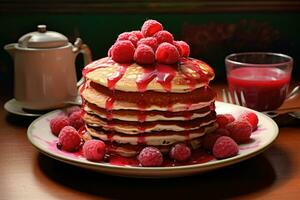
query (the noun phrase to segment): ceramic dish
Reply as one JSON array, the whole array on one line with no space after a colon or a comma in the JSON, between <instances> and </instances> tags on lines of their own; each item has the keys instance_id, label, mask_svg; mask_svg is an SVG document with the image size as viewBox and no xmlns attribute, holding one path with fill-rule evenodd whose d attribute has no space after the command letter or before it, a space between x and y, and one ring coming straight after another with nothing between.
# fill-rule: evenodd
<instances>
[{"instance_id":1,"label":"ceramic dish","mask_svg":"<svg viewBox=\"0 0 300 200\"><path fill-rule=\"evenodd\" d=\"M49 126L49 121L57 115L63 114L64 110L55 110L36 119L29 127L27 132L29 141L41 152L57 160L84 168L94 170L103 173L120 176L137 177L170 177L190 175L216 169L237 163L250 158L266 150L275 140L278 134L278 128L276 124L272 119L261 113L251 110L251 111L256 113L259 119L259 125L257 130L251 134L251 142L239 146L239 153L237 156L221 160L213 160L201 164L187 165L171 167L142 167L122 166L105 163L90 162L83 157L78 153L70 153L58 150L56 147L57 138L51 132ZM218 114L227 113L232 113L233 115L237 115L245 111L249 111L250 109L230 104L220 102L216 102L216 110Z\"/></svg>"},{"instance_id":2,"label":"ceramic dish","mask_svg":"<svg viewBox=\"0 0 300 200\"><path fill-rule=\"evenodd\" d=\"M5 110L10 113L17 115L31 117L37 117L42 115L44 114L38 111L35 111L24 109L16 99L11 99L5 103L4 106Z\"/></svg>"}]
</instances>

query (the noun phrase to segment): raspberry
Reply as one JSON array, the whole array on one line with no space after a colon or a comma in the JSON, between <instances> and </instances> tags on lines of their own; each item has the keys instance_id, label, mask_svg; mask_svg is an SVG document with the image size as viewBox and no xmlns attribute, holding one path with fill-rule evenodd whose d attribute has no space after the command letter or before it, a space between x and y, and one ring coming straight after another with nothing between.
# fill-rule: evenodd
<instances>
[{"instance_id":1,"label":"raspberry","mask_svg":"<svg viewBox=\"0 0 300 200\"><path fill-rule=\"evenodd\" d=\"M50 123L50 127L51 131L54 135L58 136L58 135L62 128L66 127L64 126L69 126L70 124L69 119L65 116L58 116L55 118L51 119Z\"/></svg>"},{"instance_id":2,"label":"raspberry","mask_svg":"<svg viewBox=\"0 0 300 200\"><path fill-rule=\"evenodd\" d=\"M216 116L216 121L218 124L220 128L224 128L227 124L234 121L236 119L230 114L220 114Z\"/></svg>"},{"instance_id":3,"label":"raspberry","mask_svg":"<svg viewBox=\"0 0 300 200\"><path fill-rule=\"evenodd\" d=\"M203 139L202 144L204 149L211 151L212 151L214 145L216 141L220 136L221 138L221 135L214 132L212 133L206 134Z\"/></svg>"},{"instance_id":4,"label":"raspberry","mask_svg":"<svg viewBox=\"0 0 300 200\"><path fill-rule=\"evenodd\" d=\"M111 57L113 55L111 53L114 46L112 45L109 49L107 53L108 57Z\"/></svg>"},{"instance_id":5,"label":"raspberry","mask_svg":"<svg viewBox=\"0 0 300 200\"><path fill-rule=\"evenodd\" d=\"M100 140L97 140L93 139L85 142L83 146L83 154L86 159L92 161L102 161L104 157L106 150L106 146L104 142Z\"/></svg>"},{"instance_id":6,"label":"raspberry","mask_svg":"<svg viewBox=\"0 0 300 200\"><path fill-rule=\"evenodd\" d=\"M155 57L157 62L165 64L173 64L178 62L179 58L179 54L177 48L173 45L169 43L163 43L159 45L155 53Z\"/></svg>"},{"instance_id":7,"label":"raspberry","mask_svg":"<svg viewBox=\"0 0 300 200\"><path fill-rule=\"evenodd\" d=\"M175 160L180 162L187 161L189 158L190 160L191 154L191 150L188 146L183 143L179 143L175 145L171 148L169 155L170 157L171 158Z\"/></svg>"},{"instance_id":8,"label":"raspberry","mask_svg":"<svg viewBox=\"0 0 300 200\"><path fill-rule=\"evenodd\" d=\"M113 48L111 52L112 56L112 59L117 62L122 63L130 63L133 61L133 57L135 49L134 45L129 41L127 40L120 40L122 41L117 41L113 46Z\"/></svg>"},{"instance_id":9,"label":"raspberry","mask_svg":"<svg viewBox=\"0 0 300 200\"><path fill-rule=\"evenodd\" d=\"M81 108L78 106L72 106L68 108L67 107L66 113L69 117L73 112L80 111L81 111Z\"/></svg>"},{"instance_id":10,"label":"raspberry","mask_svg":"<svg viewBox=\"0 0 300 200\"><path fill-rule=\"evenodd\" d=\"M139 40L143 38L144 38L144 37L141 31L136 31L138 30L130 32L135 35L138 39Z\"/></svg>"},{"instance_id":11,"label":"raspberry","mask_svg":"<svg viewBox=\"0 0 300 200\"><path fill-rule=\"evenodd\" d=\"M253 112L246 112L248 113L244 113L239 117L241 118L239 119L246 120L250 123L252 127L252 131L255 131L257 128L258 123L258 119L257 115Z\"/></svg>"},{"instance_id":12,"label":"raspberry","mask_svg":"<svg viewBox=\"0 0 300 200\"><path fill-rule=\"evenodd\" d=\"M122 33L118 36L117 41L128 40L131 42L132 42L133 45L136 46L138 41L139 40L137 36L131 32L125 32L123 33Z\"/></svg>"},{"instance_id":13,"label":"raspberry","mask_svg":"<svg viewBox=\"0 0 300 200\"><path fill-rule=\"evenodd\" d=\"M134 59L136 63L141 64L151 64L155 62L155 57L154 52L150 46L144 44L140 44L135 51L134 55Z\"/></svg>"},{"instance_id":14,"label":"raspberry","mask_svg":"<svg viewBox=\"0 0 300 200\"><path fill-rule=\"evenodd\" d=\"M84 121L81 116L81 110L79 111L73 112L69 117L70 125L74 127L77 131L78 130L84 125Z\"/></svg>"},{"instance_id":15,"label":"raspberry","mask_svg":"<svg viewBox=\"0 0 300 200\"><path fill-rule=\"evenodd\" d=\"M163 30L163 28L162 24L155 20L148 20L146 21L145 21L141 29L141 31L145 38L146 37L150 37L152 36L159 31Z\"/></svg>"},{"instance_id":16,"label":"raspberry","mask_svg":"<svg viewBox=\"0 0 300 200\"><path fill-rule=\"evenodd\" d=\"M222 136L229 136L230 138L230 133L227 129L223 128L218 128L217 131L216 129L214 133L218 134Z\"/></svg>"},{"instance_id":17,"label":"raspberry","mask_svg":"<svg viewBox=\"0 0 300 200\"><path fill-rule=\"evenodd\" d=\"M124 32L120 34L119 33L117 40L117 41L120 40L128 40L129 36L130 36L133 34L129 32Z\"/></svg>"},{"instance_id":18,"label":"raspberry","mask_svg":"<svg viewBox=\"0 0 300 200\"><path fill-rule=\"evenodd\" d=\"M213 147L213 155L218 159L220 159L232 157L238 154L238 146L235 141L230 138L231 137L225 136L220 136L216 141Z\"/></svg>"},{"instance_id":19,"label":"raspberry","mask_svg":"<svg viewBox=\"0 0 300 200\"><path fill-rule=\"evenodd\" d=\"M158 40L156 41L160 44L164 42L170 43L172 44L174 40L174 39L173 35L170 32L163 30L158 32L153 36Z\"/></svg>"},{"instance_id":20,"label":"raspberry","mask_svg":"<svg viewBox=\"0 0 300 200\"><path fill-rule=\"evenodd\" d=\"M81 142L81 138L78 133L76 129L74 127L70 126L65 126L60 132L58 137L59 139L59 144L63 150L71 152L79 149Z\"/></svg>"},{"instance_id":21,"label":"raspberry","mask_svg":"<svg viewBox=\"0 0 300 200\"><path fill-rule=\"evenodd\" d=\"M174 41L173 43L176 47L178 50L181 57L188 57L190 54L190 48L188 44L186 42L182 41Z\"/></svg>"},{"instance_id":22,"label":"raspberry","mask_svg":"<svg viewBox=\"0 0 300 200\"><path fill-rule=\"evenodd\" d=\"M241 120L237 120L237 121L232 122L226 125L226 127L225 127L230 133L231 138L235 140L235 142L239 143L243 143L248 141L250 138L252 130L251 124L247 121L246 120L242 121Z\"/></svg>"},{"instance_id":23,"label":"raspberry","mask_svg":"<svg viewBox=\"0 0 300 200\"><path fill-rule=\"evenodd\" d=\"M157 39L153 37L148 37L146 38L142 38L142 39L138 41L137 45L140 46L138 45L144 44L150 46L153 50L154 51L157 49L158 45Z\"/></svg>"},{"instance_id":24,"label":"raspberry","mask_svg":"<svg viewBox=\"0 0 300 200\"><path fill-rule=\"evenodd\" d=\"M138 156L138 159L141 165L146 167L161 166L163 162L163 158L162 154L157 148L153 147L145 147L140 153Z\"/></svg>"}]
</instances>

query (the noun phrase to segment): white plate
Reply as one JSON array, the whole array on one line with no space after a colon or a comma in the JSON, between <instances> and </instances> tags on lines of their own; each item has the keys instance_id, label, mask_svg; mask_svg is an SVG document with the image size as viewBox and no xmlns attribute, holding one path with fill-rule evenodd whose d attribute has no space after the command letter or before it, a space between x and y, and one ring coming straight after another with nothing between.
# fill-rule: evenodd
<instances>
[{"instance_id":1,"label":"white plate","mask_svg":"<svg viewBox=\"0 0 300 200\"><path fill-rule=\"evenodd\" d=\"M88 169L94 170L103 173L121 176L140 177L172 177L189 175L219 168L233 164L250 158L260 153L269 147L277 137L278 133L278 128L276 124L272 119L261 113L242 107L235 105L220 102L216 102L216 110L218 114L226 113L230 113L236 116L245 111L251 111L256 113L259 119L259 123L258 130L252 133L251 138L252 139L250 143L239 145L239 154L236 156L231 158L220 160L212 160L208 162L200 164L189 165L170 167L143 167L121 166L114 165L107 163L90 162L83 157L75 153L68 153L57 149L55 143L57 139L51 132L49 126L49 121L56 116L63 113L63 110L56 110L42 116L32 122L28 129L27 134L30 141L39 151L53 158L61 161L67 163Z\"/></svg>"}]
</instances>

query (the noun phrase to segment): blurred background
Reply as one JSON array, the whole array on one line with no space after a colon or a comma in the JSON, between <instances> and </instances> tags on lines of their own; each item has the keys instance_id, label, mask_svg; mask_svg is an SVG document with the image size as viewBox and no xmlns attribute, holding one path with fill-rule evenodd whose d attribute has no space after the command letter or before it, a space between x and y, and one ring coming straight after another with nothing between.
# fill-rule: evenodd
<instances>
[{"instance_id":1,"label":"blurred background","mask_svg":"<svg viewBox=\"0 0 300 200\"><path fill-rule=\"evenodd\" d=\"M67 36L72 44L78 36L91 48L94 60L107 55L107 51L121 32L139 29L146 19L155 19L161 22L165 29L173 33L176 40L184 40L191 45L191 56L205 61L215 69L216 75L216 81L226 81L224 60L225 56L235 52L258 51L265 51L278 52L290 55L294 58L293 80L300 80L300 70L297 66L300 62L300 3L296 0L285 1L267 0L262 1L256 0L249 1L235 0L164 0L134 0L24 0L0 0L0 88L1 92L13 93L13 62L9 55L2 49L5 44L16 42L23 35L29 32L36 31L37 24L46 24L48 30L57 31ZM82 60L80 56L77 61L77 71L79 75L82 67Z\"/></svg>"}]
</instances>

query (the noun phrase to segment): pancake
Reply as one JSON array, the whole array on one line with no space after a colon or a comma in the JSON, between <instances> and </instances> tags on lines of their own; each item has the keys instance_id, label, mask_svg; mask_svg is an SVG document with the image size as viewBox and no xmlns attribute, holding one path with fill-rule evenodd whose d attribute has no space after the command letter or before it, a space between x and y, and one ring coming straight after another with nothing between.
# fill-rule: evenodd
<instances>
[{"instance_id":1,"label":"pancake","mask_svg":"<svg viewBox=\"0 0 300 200\"><path fill-rule=\"evenodd\" d=\"M110 110L119 110L123 109L130 110L141 110L141 105L137 103L133 103L126 101L127 100L123 101L114 100L114 97L112 96L105 95L105 94L98 91L91 87L87 87L82 90L81 95L83 99L89 102L98 106L98 107ZM210 105L216 100L213 98L208 101L204 101L193 104L185 103L176 103L172 105L162 107L160 106L154 105L150 105L147 107L143 107L142 110L148 111L151 110L166 111L170 110L171 106L171 110L175 112L179 111L194 110L200 109ZM114 106L108 106L106 102L110 102ZM88 82L87 85L89 84Z\"/></svg>"},{"instance_id":2,"label":"pancake","mask_svg":"<svg viewBox=\"0 0 300 200\"><path fill-rule=\"evenodd\" d=\"M174 104L178 103L183 104L195 104L201 102L206 102L210 101L215 98L216 94L210 87L206 86L199 88L195 89L192 91L185 93L171 93L150 91L140 92L127 92L115 90L110 90L94 82L89 81L87 87L90 87L94 89L98 92L106 96L114 97L114 101L124 101L136 104L143 108L148 106L155 105L161 107L167 107Z\"/></svg>"},{"instance_id":3,"label":"pancake","mask_svg":"<svg viewBox=\"0 0 300 200\"><path fill-rule=\"evenodd\" d=\"M96 115L102 118L113 119L117 119L127 121L137 121L142 122L147 121L168 120L168 121L177 120L190 120L206 116L207 115L211 112L211 109L214 110L214 108L213 104L197 110L189 111L174 112L170 111L147 111L125 110L112 110L109 112L106 110L97 106L86 101L84 105L83 106L83 110L88 113L95 115Z\"/></svg>"},{"instance_id":4,"label":"pancake","mask_svg":"<svg viewBox=\"0 0 300 200\"><path fill-rule=\"evenodd\" d=\"M153 65L141 66L135 63L127 64L121 64L117 63L110 58L104 58L96 61L86 66L83 71L83 75L86 79L85 84L81 86L80 93L83 100L82 113L82 118L86 124L87 135L94 138L102 140L106 143L109 154L116 154L128 157L135 156L146 146L155 146L163 153L168 153L171 147L177 143L184 143L195 149L200 147L202 138L204 135L213 131L217 128L214 103L216 95L214 91L209 87L209 83L214 77L214 72L206 63L192 58L185 58L181 57L178 63L171 65L166 65L155 63Z\"/></svg>"},{"instance_id":5,"label":"pancake","mask_svg":"<svg viewBox=\"0 0 300 200\"><path fill-rule=\"evenodd\" d=\"M126 64L121 65L115 62L111 58L107 57L91 63L84 68L83 73L84 77L90 80L108 88L122 91L131 92L151 90L160 92L164 92L166 91L174 93L180 93L190 91L192 84L192 88L199 88L208 84L208 82L214 78L214 73L211 67L202 61L190 58L181 58L179 62L175 66L165 65L160 65L143 67L135 63L124 65ZM170 79L166 82L173 87L170 88L164 84L163 85L161 80L165 80ZM113 85L110 80L117 80ZM143 85L144 82L148 82L146 86Z\"/></svg>"},{"instance_id":6,"label":"pancake","mask_svg":"<svg viewBox=\"0 0 300 200\"><path fill-rule=\"evenodd\" d=\"M199 118L187 121L153 121L140 123L140 122L129 121L115 120L117 119L111 120L107 120L104 118L97 117L96 115L92 115L85 112L82 117L85 122L91 126L96 127L101 127L105 130L115 131L127 134L133 135L145 132L160 131L164 130L179 131L185 131L197 129L211 123L215 121L215 114L214 110L205 117Z\"/></svg>"},{"instance_id":7,"label":"pancake","mask_svg":"<svg viewBox=\"0 0 300 200\"><path fill-rule=\"evenodd\" d=\"M90 126L86 126L87 131L94 137L98 138L104 141L115 142L121 144L129 144L133 145L144 144L152 146L163 145L170 145L175 143L189 141L200 137L207 133L209 133L215 130L217 126L214 122L208 125L195 130L178 132L174 131L161 131L158 133L153 132L151 133L144 133L137 136L133 135L128 135L120 133L106 131L100 128L95 128Z\"/></svg>"}]
</instances>

